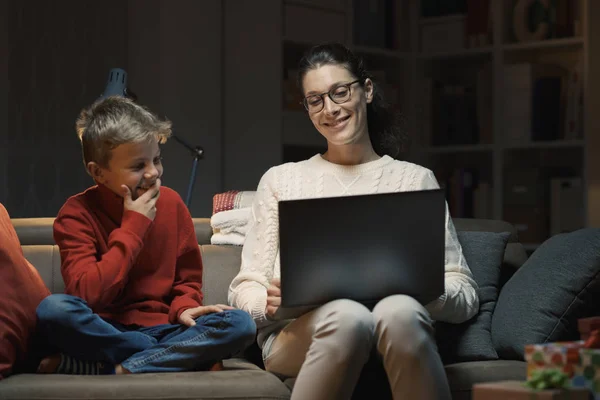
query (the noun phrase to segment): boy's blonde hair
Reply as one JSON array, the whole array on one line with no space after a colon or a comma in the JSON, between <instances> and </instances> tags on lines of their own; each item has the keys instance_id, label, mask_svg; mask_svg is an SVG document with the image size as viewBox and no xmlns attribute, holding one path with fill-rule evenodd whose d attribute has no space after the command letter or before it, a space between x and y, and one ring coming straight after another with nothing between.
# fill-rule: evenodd
<instances>
[{"instance_id":1,"label":"boy's blonde hair","mask_svg":"<svg viewBox=\"0 0 600 400\"><path fill-rule=\"evenodd\" d=\"M96 102L86 109L82 110L76 122L76 130L82 146L83 159L86 169L89 162L94 161L103 168L107 168L111 157L111 150L122 144L129 143L137 143L157 139L160 144L164 143L172 133L171 128L171 122L167 120L161 120L147 109L129 99L118 96L113 96Z\"/></svg>"}]
</instances>

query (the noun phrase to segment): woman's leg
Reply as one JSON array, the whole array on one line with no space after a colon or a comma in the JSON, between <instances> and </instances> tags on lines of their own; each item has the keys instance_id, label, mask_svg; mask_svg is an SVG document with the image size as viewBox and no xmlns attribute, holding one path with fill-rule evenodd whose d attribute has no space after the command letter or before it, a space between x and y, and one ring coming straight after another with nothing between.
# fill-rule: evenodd
<instances>
[{"instance_id":1,"label":"woman's leg","mask_svg":"<svg viewBox=\"0 0 600 400\"><path fill-rule=\"evenodd\" d=\"M372 314L365 306L350 300L335 300L320 307L291 322L278 334L265 358L265 366L267 370L280 375L291 377L297 377L292 394L291 400L350 399L364 364L368 359L373 343L374 324Z\"/></svg>"},{"instance_id":2,"label":"woman's leg","mask_svg":"<svg viewBox=\"0 0 600 400\"><path fill-rule=\"evenodd\" d=\"M440 400L451 399L450 392L444 368L435 343L433 325L428 313L422 305L412 297L401 295L394 295L381 300L374 308L373 315L375 322L377 349L382 356L385 369L387 373L394 399L407 399Z\"/></svg>"}]
</instances>

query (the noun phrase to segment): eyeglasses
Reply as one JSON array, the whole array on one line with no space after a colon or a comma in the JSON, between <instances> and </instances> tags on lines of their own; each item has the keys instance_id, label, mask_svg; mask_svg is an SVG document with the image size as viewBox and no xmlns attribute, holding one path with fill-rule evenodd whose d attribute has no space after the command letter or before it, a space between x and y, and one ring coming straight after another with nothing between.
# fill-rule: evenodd
<instances>
[{"instance_id":1,"label":"eyeglasses","mask_svg":"<svg viewBox=\"0 0 600 400\"><path fill-rule=\"evenodd\" d=\"M351 82L334 87L330 91L305 97L301 102L309 113L316 113L321 111L324 107L324 96L327 95L335 104L342 104L350 100L351 96L351 86L356 83L360 82L360 80L356 80Z\"/></svg>"}]
</instances>

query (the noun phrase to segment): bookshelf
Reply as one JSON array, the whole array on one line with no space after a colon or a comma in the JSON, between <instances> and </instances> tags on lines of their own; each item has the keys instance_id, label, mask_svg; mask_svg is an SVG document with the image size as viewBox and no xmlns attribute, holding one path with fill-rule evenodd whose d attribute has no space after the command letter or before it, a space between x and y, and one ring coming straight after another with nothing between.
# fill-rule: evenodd
<instances>
[{"instance_id":1,"label":"bookshelf","mask_svg":"<svg viewBox=\"0 0 600 400\"><path fill-rule=\"evenodd\" d=\"M591 127L598 127L598 117L588 111L594 102L598 103L598 93L590 93L590 62L598 63L598 44L593 39L587 18L600 13L591 0L556 0L576 4L574 17L566 21L559 14L556 25L562 24L550 38L522 42L516 39L513 28L515 0L487 1L488 7L476 10L488 19L450 10L450 15L423 17L425 0L398 0L393 11L393 25L401 28L392 32L393 39L379 45L357 43L356 4L350 0L285 0L284 7L303 7L321 15L311 29L320 26L310 39L300 31L287 32L285 23L282 43L283 63L283 146L298 158L324 149L326 143L315 130L292 94L295 88L290 82L301 54L310 45L331 40L340 40L365 58L368 67L379 81L384 80L386 95L397 103L406 116L407 126L413 137L413 149L409 159L432 169L441 183L448 188L454 216L503 219L513 223L530 252L555 232L600 224L600 211L587 206L599 189L594 189L593 181L600 182L598 173L590 171L590 166L599 166L590 156L592 144L598 150L598 140L589 134ZM444 93L446 103L458 99L465 102L466 118L454 117L459 123L445 121L437 109L431 108L432 93ZM440 126L451 127L456 136L440 134ZM574 71L578 74L580 85L568 85ZM539 101L556 95L558 104ZM441 36L448 38L446 43L436 44L434 39ZM582 204L575 210L568 210L564 204ZM463 4L482 4L481 0L465 0ZM575 119L569 132L566 120ZM558 205L557 196L562 196L563 210ZM561 67L559 80L553 67ZM478 20L488 20L483 26L475 24ZM383 6L386 2L365 0ZM465 191L465 182L473 187ZM285 157L283 161L296 161Z\"/></svg>"}]
</instances>

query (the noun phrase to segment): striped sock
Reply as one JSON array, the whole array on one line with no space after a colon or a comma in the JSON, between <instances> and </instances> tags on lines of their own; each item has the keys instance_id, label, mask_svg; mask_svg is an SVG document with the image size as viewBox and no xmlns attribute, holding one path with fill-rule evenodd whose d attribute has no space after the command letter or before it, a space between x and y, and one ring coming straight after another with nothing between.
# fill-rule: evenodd
<instances>
[{"instance_id":1,"label":"striped sock","mask_svg":"<svg viewBox=\"0 0 600 400\"><path fill-rule=\"evenodd\" d=\"M97 362L79 360L64 354L60 354L61 360L56 372L58 374L88 375L106 375L115 374L115 367L101 362Z\"/></svg>"}]
</instances>

